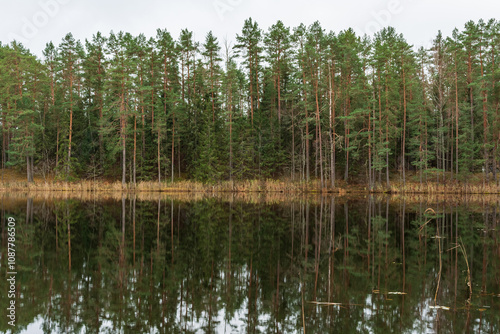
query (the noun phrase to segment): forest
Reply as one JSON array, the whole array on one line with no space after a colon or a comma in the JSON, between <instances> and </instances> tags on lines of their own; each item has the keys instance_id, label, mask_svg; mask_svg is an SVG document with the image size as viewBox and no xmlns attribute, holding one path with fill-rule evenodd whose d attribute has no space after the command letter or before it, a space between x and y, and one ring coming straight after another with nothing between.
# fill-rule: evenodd
<instances>
[{"instance_id":1,"label":"forest","mask_svg":"<svg viewBox=\"0 0 500 334\"><path fill-rule=\"evenodd\" d=\"M0 70L1 168L24 172L28 182L33 182L35 174L52 180L73 181L93 179L119 181L123 184L135 184L142 181L169 182L180 180L214 183L222 181L279 179L294 182L317 181L322 188L335 188L337 184L362 182L370 189L377 185L390 186L391 181L423 183L467 182L472 175L480 175L483 183L496 183L500 175L500 59L500 23L496 20L469 22L446 38L438 31L430 49L413 47L390 26L371 36L359 36L351 29L338 32L325 31L319 22L290 28L279 20L266 31L249 17L233 42L221 41L209 31L204 41L195 41L191 30L183 29L177 39L164 29L158 29L155 37L112 31L106 36L99 32L84 42L76 40L70 32L57 44L48 41L41 60L20 43L0 44Z\"/></svg>"}]
</instances>

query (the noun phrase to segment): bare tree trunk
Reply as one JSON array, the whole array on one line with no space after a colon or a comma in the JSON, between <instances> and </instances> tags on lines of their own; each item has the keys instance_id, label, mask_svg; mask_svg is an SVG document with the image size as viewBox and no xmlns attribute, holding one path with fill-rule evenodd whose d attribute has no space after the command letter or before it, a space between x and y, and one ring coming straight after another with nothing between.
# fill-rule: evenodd
<instances>
[{"instance_id":1,"label":"bare tree trunk","mask_svg":"<svg viewBox=\"0 0 500 334\"><path fill-rule=\"evenodd\" d=\"M175 152L174 148L175 144L175 111L173 111L172 119L173 123L172 128L172 134L171 153L171 181L173 184L174 180L174 173L175 175L174 166L175 166L174 162Z\"/></svg>"},{"instance_id":2,"label":"bare tree trunk","mask_svg":"<svg viewBox=\"0 0 500 334\"><path fill-rule=\"evenodd\" d=\"M402 60L402 64L403 84L403 110L404 108L403 117L403 132L402 153L402 159L403 187L407 186L406 185L405 160L405 151L406 129L406 114L407 110L406 89L406 78L403 58Z\"/></svg>"},{"instance_id":3,"label":"bare tree trunk","mask_svg":"<svg viewBox=\"0 0 500 334\"><path fill-rule=\"evenodd\" d=\"M345 168L344 179L347 183L348 178L349 164L349 136L350 130L349 132L348 118L350 110L349 109L349 98L350 97L346 96L346 101L344 101L344 114L345 118L344 123L345 131L345 138L344 138L346 154L346 161ZM345 94L348 94L349 90L347 87L347 93ZM349 83L346 85L349 86Z\"/></svg>"},{"instance_id":4,"label":"bare tree trunk","mask_svg":"<svg viewBox=\"0 0 500 334\"><path fill-rule=\"evenodd\" d=\"M306 158L305 162L306 164L306 181L309 181L310 177L310 173L309 148L309 124L308 120L307 99L306 83L305 74L305 70L303 67L303 84L304 98L304 102L305 116L306 122L305 126L306 130L305 138L306 142L305 152Z\"/></svg>"},{"instance_id":5,"label":"bare tree trunk","mask_svg":"<svg viewBox=\"0 0 500 334\"><path fill-rule=\"evenodd\" d=\"M489 160L488 162L489 157L488 153L487 144L488 125L487 116L487 97L486 84L484 81L484 69L483 65L482 48L480 44L480 58L481 74L482 82L481 80L482 95L483 99L482 100L483 122L483 156L485 163L485 168L486 172L485 179L483 179L483 185L485 182L489 182Z\"/></svg>"},{"instance_id":6,"label":"bare tree trunk","mask_svg":"<svg viewBox=\"0 0 500 334\"><path fill-rule=\"evenodd\" d=\"M231 185L232 187L233 175L233 153L232 132L232 104L231 106L232 100L232 95L230 92L229 101L229 106L228 104L229 110L229 159L230 179Z\"/></svg>"},{"instance_id":7,"label":"bare tree trunk","mask_svg":"<svg viewBox=\"0 0 500 334\"><path fill-rule=\"evenodd\" d=\"M386 112L386 146L386 183L388 189L390 187L389 170L389 133L388 122L389 124L388 114L389 110L388 109L388 74L386 73L385 91L386 95L385 97L386 101L386 108L385 106Z\"/></svg>"},{"instance_id":8,"label":"bare tree trunk","mask_svg":"<svg viewBox=\"0 0 500 334\"><path fill-rule=\"evenodd\" d=\"M125 111L124 93L122 91L120 110L121 116L120 114L121 131L122 153L122 186L125 186L126 182L126 135L125 137L126 122L124 113Z\"/></svg>"},{"instance_id":9,"label":"bare tree trunk","mask_svg":"<svg viewBox=\"0 0 500 334\"><path fill-rule=\"evenodd\" d=\"M27 180L28 182L32 182L31 173L31 166L29 157L27 154L26 158L27 164Z\"/></svg>"},{"instance_id":10,"label":"bare tree trunk","mask_svg":"<svg viewBox=\"0 0 500 334\"><path fill-rule=\"evenodd\" d=\"M473 92L473 88L469 86L472 82L472 60L471 53L469 50L468 59L468 70L467 74L469 90L470 102L470 114L471 134L471 141L473 144L474 140L474 111Z\"/></svg>"},{"instance_id":11,"label":"bare tree trunk","mask_svg":"<svg viewBox=\"0 0 500 334\"><path fill-rule=\"evenodd\" d=\"M160 128L159 126L157 133L157 160L158 178L158 183L160 186L161 182L161 162L160 149L161 139Z\"/></svg>"},{"instance_id":12,"label":"bare tree trunk","mask_svg":"<svg viewBox=\"0 0 500 334\"><path fill-rule=\"evenodd\" d=\"M31 181L29 182L34 182L34 159L33 155L30 155L31 172Z\"/></svg>"},{"instance_id":13,"label":"bare tree trunk","mask_svg":"<svg viewBox=\"0 0 500 334\"><path fill-rule=\"evenodd\" d=\"M71 156L72 140L72 136L73 114L73 83L72 66L70 66L70 92L69 90L70 96L70 113L69 134L68 155L67 159L66 176L66 181L68 181L69 176L70 172Z\"/></svg>"},{"instance_id":14,"label":"bare tree trunk","mask_svg":"<svg viewBox=\"0 0 500 334\"><path fill-rule=\"evenodd\" d=\"M330 114L330 143L331 147L330 158L330 163L331 167L330 169L331 177L330 175L331 181L331 186L333 190L335 187L335 129L335 84L334 79L335 81L335 70L333 66L330 72L329 86L330 90L329 98Z\"/></svg>"},{"instance_id":15,"label":"bare tree trunk","mask_svg":"<svg viewBox=\"0 0 500 334\"><path fill-rule=\"evenodd\" d=\"M97 94L97 98L99 102L99 152L99 156L101 168L103 168L104 162L104 150L103 141L104 143L103 136L103 105L102 92L99 90ZM101 56L99 53L98 60L98 76L100 79L102 71L101 60Z\"/></svg>"},{"instance_id":16,"label":"bare tree trunk","mask_svg":"<svg viewBox=\"0 0 500 334\"><path fill-rule=\"evenodd\" d=\"M291 112L291 116L292 128L291 126L292 134L292 147L291 151L292 155L291 170L291 177L292 181L295 181L295 168L296 170L295 161L295 136L294 111L293 102L292 105Z\"/></svg>"},{"instance_id":17,"label":"bare tree trunk","mask_svg":"<svg viewBox=\"0 0 500 334\"><path fill-rule=\"evenodd\" d=\"M253 63L250 55L249 66L249 76L250 100L251 118L251 122L252 128L253 130L254 118L254 102L253 89L252 76L253 76L252 65Z\"/></svg>"},{"instance_id":18,"label":"bare tree trunk","mask_svg":"<svg viewBox=\"0 0 500 334\"><path fill-rule=\"evenodd\" d=\"M137 115L134 115L134 143L133 162L133 179L134 189L136 186L136 164L137 146Z\"/></svg>"},{"instance_id":19,"label":"bare tree trunk","mask_svg":"<svg viewBox=\"0 0 500 334\"><path fill-rule=\"evenodd\" d=\"M456 178L458 181L459 165L459 147L458 149L459 141L458 131L459 123L459 114L458 93L458 77L457 64L456 51L455 53L455 151L456 149L455 156L455 165L456 171L455 169Z\"/></svg>"},{"instance_id":20,"label":"bare tree trunk","mask_svg":"<svg viewBox=\"0 0 500 334\"><path fill-rule=\"evenodd\" d=\"M319 149L320 171L321 188L324 188L324 181L323 166L322 145L322 133L321 129L320 112L319 106L318 91L318 87L319 75L317 72L316 75L315 90L316 108L316 112L317 134L318 137L317 140L319 139Z\"/></svg>"}]
</instances>

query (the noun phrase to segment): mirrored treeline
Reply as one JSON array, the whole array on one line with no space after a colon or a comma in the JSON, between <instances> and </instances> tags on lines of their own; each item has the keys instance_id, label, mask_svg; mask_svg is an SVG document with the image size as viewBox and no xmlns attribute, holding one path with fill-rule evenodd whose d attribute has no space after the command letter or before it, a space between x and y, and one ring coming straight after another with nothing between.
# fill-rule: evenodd
<instances>
[{"instance_id":1,"label":"mirrored treeline","mask_svg":"<svg viewBox=\"0 0 500 334\"><path fill-rule=\"evenodd\" d=\"M135 195L99 200L23 198L2 196L0 274L6 275L6 219L12 215L17 221L17 331L26 333L39 328L41 332L82 332L201 333L205 332L292 333L341 331L347 333L370 332L479 332L494 333L500 331L500 246L499 242L500 204L498 200L462 200L426 202L403 197L395 198L378 196L293 198L289 201L242 200L232 197L209 196L190 201L160 196L155 200L141 200ZM5 332L11 328L2 319L0 331ZM0 307L5 310L8 301L2 294ZM7 281L2 279L0 289L7 291Z\"/></svg>"}]
</instances>

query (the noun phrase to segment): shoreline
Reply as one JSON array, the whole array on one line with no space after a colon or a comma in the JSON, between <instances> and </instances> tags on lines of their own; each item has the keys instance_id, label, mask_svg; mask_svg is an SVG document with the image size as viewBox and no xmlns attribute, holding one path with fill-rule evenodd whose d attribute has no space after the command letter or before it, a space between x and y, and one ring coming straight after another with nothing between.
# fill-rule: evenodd
<instances>
[{"instance_id":1,"label":"shoreline","mask_svg":"<svg viewBox=\"0 0 500 334\"><path fill-rule=\"evenodd\" d=\"M152 192L165 193L273 193L294 194L335 194L339 195L352 194L366 195L372 194L404 195L435 194L468 195L470 194L483 195L500 194L500 186L493 182L486 184L476 182L467 184L460 182L439 183L431 182L424 183L414 182L406 182L406 186L394 181L389 188L376 183L370 190L367 184L348 184L341 181L335 188L329 187L321 187L319 179L307 182L284 180L257 180L235 181L225 181L214 183L204 183L186 180L179 181L169 182L142 181L135 184L128 183L123 186L121 182L91 181L76 181L72 182L54 181L39 181L31 183L15 181L11 182L0 182L0 192L66 192L70 193L77 192L103 192L144 193Z\"/></svg>"}]
</instances>

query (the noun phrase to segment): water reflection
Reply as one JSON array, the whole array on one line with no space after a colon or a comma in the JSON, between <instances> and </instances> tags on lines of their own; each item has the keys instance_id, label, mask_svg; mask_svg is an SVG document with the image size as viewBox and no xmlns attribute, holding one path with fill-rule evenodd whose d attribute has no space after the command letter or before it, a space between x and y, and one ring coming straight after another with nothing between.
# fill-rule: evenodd
<instances>
[{"instance_id":1,"label":"water reflection","mask_svg":"<svg viewBox=\"0 0 500 334\"><path fill-rule=\"evenodd\" d=\"M6 217L13 216L17 219L17 332L30 332L35 328L44 333L112 332L155 333L279 333L368 332L449 332L500 333L500 247L499 243L500 203L496 197L445 201L425 202L420 199L377 197L300 197L287 200L240 199L228 194L223 197L203 196L194 200L164 196L144 199L134 195L122 195L118 198L94 199L2 197L2 235L1 274L6 276ZM8 333L9 327L5 321L0 321L0 331ZM2 292L1 309L6 309L8 301ZM2 291L7 291L7 283L4 278L0 283Z\"/></svg>"}]
</instances>

